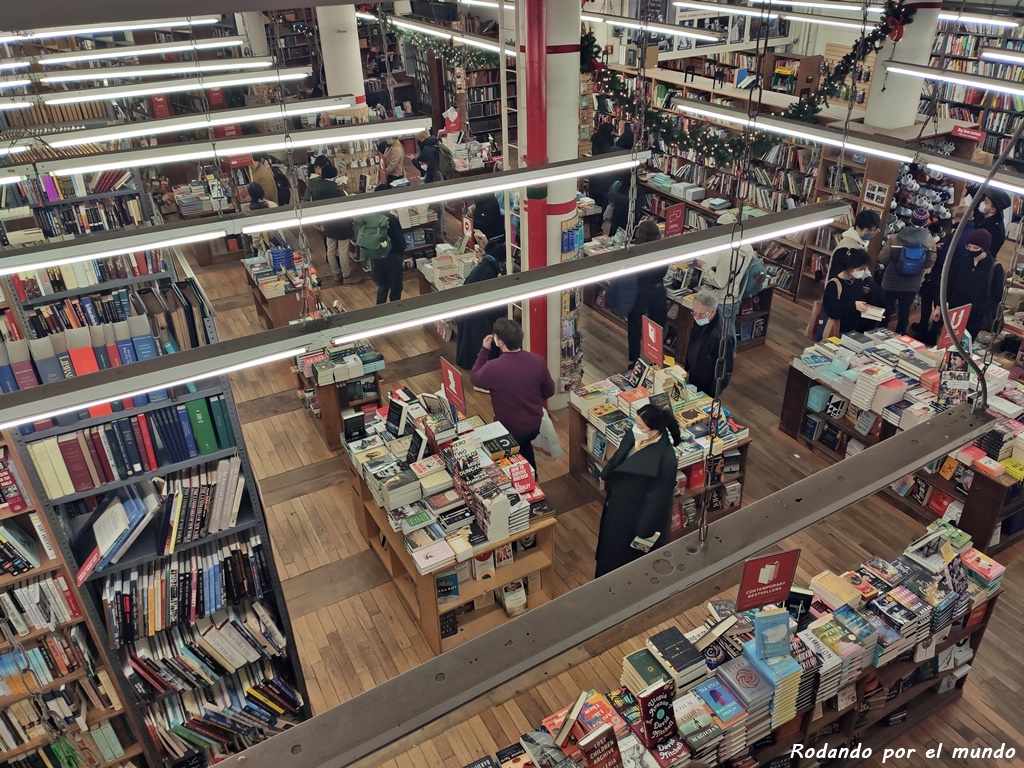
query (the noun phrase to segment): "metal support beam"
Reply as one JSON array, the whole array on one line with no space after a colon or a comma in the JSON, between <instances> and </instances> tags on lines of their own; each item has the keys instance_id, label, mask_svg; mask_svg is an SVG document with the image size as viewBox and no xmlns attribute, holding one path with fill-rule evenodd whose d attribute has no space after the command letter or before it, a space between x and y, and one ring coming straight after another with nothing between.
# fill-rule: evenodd
<instances>
[{"instance_id":1,"label":"metal support beam","mask_svg":"<svg viewBox=\"0 0 1024 768\"><path fill-rule=\"evenodd\" d=\"M535 609L501 627L444 654L224 762L222 768L273 766L280 768L343 768L481 695L663 601L678 594L861 499L987 431L994 420L986 414L973 414L964 404L737 511L710 526L710 535L702 549L695 533Z\"/></svg>"}]
</instances>

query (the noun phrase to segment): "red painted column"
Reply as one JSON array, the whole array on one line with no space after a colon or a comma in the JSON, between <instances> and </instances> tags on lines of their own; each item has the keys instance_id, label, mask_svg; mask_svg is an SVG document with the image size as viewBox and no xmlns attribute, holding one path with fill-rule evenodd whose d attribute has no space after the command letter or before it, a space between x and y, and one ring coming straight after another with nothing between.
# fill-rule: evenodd
<instances>
[{"instance_id":1,"label":"red painted column","mask_svg":"<svg viewBox=\"0 0 1024 768\"><path fill-rule=\"evenodd\" d=\"M527 137L526 162L530 167L547 163L547 77L546 56L547 24L544 0L525 0L525 54L526 100L520 99L519 105L530 105L525 109ZM525 226L526 230L528 265L531 270L547 266L547 187L531 187L527 191ZM547 327L548 323L547 297L542 297L528 301L529 350L547 359L548 353Z\"/></svg>"}]
</instances>

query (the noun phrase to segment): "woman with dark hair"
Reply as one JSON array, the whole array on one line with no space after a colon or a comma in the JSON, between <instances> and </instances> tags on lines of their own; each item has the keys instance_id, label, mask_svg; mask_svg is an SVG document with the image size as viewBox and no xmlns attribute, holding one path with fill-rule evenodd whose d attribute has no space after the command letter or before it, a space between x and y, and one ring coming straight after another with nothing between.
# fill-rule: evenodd
<instances>
[{"instance_id":1,"label":"woman with dark hair","mask_svg":"<svg viewBox=\"0 0 1024 768\"><path fill-rule=\"evenodd\" d=\"M492 192L478 197L475 201L472 216L474 230L480 230L486 237L489 244L503 240L505 233L505 221L501 211L499 201Z\"/></svg>"},{"instance_id":2,"label":"woman with dark hair","mask_svg":"<svg viewBox=\"0 0 1024 768\"><path fill-rule=\"evenodd\" d=\"M606 496L600 524L596 556L596 578L601 576L667 543L677 474L677 461L673 447L681 441L679 426L672 413L649 403L639 410L632 430L625 435L618 449L602 471Z\"/></svg>"},{"instance_id":3,"label":"woman with dark hair","mask_svg":"<svg viewBox=\"0 0 1024 768\"><path fill-rule=\"evenodd\" d=\"M616 138L614 134L614 122L603 122L597 129L591 138L591 154L596 156L613 150L615 144Z\"/></svg>"},{"instance_id":4,"label":"woman with dark hair","mask_svg":"<svg viewBox=\"0 0 1024 768\"><path fill-rule=\"evenodd\" d=\"M866 250L858 248L849 249L842 271L826 283L822 300L823 307L829 319L839 321L839 333L847 333L857 331L861 320L861 312L867 309L868 304L862 300L864 293L862 289L863 281L870 278L870 256Z\"/></svg>"},{"instance_id":5,"label":"woman with dark hair","mask_svg":"<svg viewBox=\"0 0 1024 768\"><path fill-rule=\"evenodd\" d=\"M247 187L247 191L250 197L249 210L252 211L275 207L277 207L277 203L267 199L266 193L262 185L252 181Z\"/></svg>"}]
</instances>

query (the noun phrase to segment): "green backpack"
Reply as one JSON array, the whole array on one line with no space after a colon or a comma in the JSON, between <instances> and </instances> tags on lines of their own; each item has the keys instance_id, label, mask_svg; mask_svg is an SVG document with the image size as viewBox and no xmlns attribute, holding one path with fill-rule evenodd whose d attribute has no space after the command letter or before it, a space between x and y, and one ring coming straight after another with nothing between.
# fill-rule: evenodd
<instances>
[{"instance_id":1,"label":"green backpack","mask_svg":"<svg viewBox=\"0 0 1024 768\"><path fill-rule=\"evenodd\" d=\"M447 144L442 142L438 143L439 153L438 171L444 180L451 179L454 171L454 156L452 150Z\"/></svg>"},{"instance_id":2,"label":"green backpack","mask_svg":"<svg viewBox=\"0 0 1024 768\"><path fill-rule=\"evenodd\" d=\"M389 229L389 218L381 212L380 214L371 214L360 219L357 226L355 242L363 259L371 260L388 257L393 247L388 233Z\"/></svg>"}]
</instances>

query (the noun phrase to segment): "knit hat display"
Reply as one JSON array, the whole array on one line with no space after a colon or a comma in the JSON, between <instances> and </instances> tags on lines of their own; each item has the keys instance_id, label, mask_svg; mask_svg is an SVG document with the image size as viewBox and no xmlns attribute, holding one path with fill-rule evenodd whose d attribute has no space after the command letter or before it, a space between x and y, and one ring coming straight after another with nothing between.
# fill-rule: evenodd
<instances>
[{"instance_id":1,"label":"knit hat display","mask_svg":"<svg viewBox=\"0 0 1024 768\"><path fill-rule=\"evenodd\" d=\"M992 242L991 234L986 230L982 229L978 229L973 232L968 241L967 245L974 245L979 247L988 254L991 248Z\"/></svg>"},{"instance_id":2,"label":"knit hat display","mask_svg":"<svg viewBox=\"0 0 1024 768\"><path fill-rule=\"evenodd\" d=\"M912 213L910 222L912 226L925 227L930 223L931 216L928 210L922 207L917 207Z\"/></svg>"}]
</instances>

